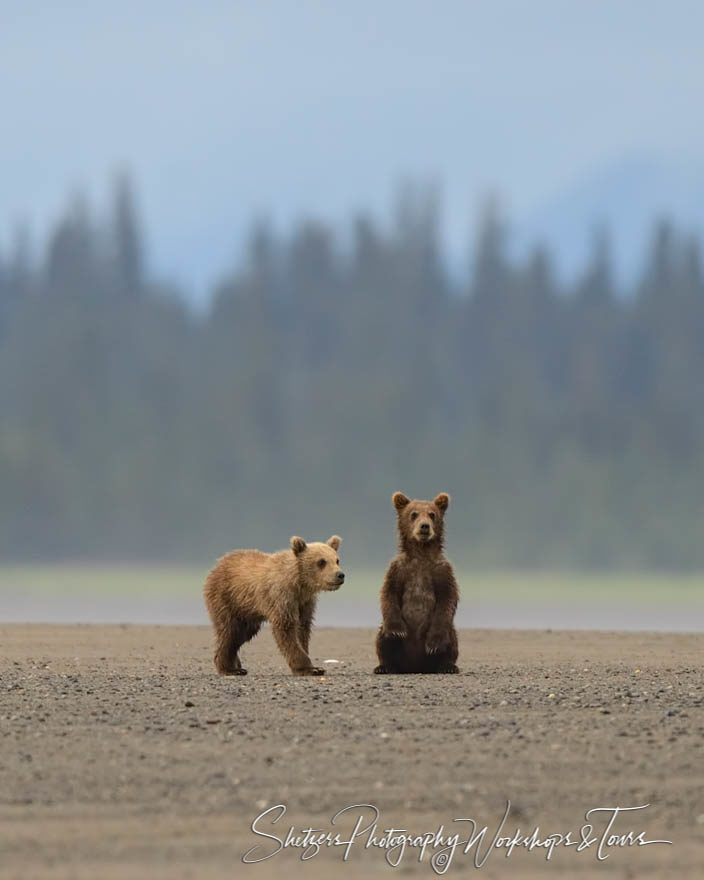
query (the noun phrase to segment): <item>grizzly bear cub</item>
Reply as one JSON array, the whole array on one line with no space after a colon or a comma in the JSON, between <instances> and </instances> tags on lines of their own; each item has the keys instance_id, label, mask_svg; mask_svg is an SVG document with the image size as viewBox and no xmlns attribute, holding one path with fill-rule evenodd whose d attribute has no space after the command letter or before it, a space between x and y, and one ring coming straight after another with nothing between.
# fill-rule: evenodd
<instances>
[{"instance_id":1,"label":"grizzly bear cub","mask_svg":"<svg viewBox=\"0 0 704 880\"><path fill-rule=\"evenodd\" d=\"M241 646L257 634L263 622L269 620L278 647L295 675L323 675L326 670L313 666L308 653L311 630L318 592L337 590L344 581L344 574L340 569L337 551L342 539L335 535L325 543L312 542L308 544L300 537L291 537L291 549L269 554L254 550L234 551L222 557L208 575L204 588L205 602L215 630L216 648L214 660L217 671L224 675L245 675L247 670L242 667L238 653Z\"/></svg>"},{"instance_id":2,"label":"grizzly bear cub","mask_svg":"<svg viewBox=\"0 0 704 880\"><path fill-rule=\"evenodd\" d=\"M397 511L400 542L399 552L389 566L381 592L382 624L377 635L376 646L379 663L374 673L457 673L458 641L453 621L459 594L452 567L443 552L443 522L450 499L446 493L441 493L432 501L411 500L402 493L396 492L391 499Z\"/></svg>"}]
</instances>

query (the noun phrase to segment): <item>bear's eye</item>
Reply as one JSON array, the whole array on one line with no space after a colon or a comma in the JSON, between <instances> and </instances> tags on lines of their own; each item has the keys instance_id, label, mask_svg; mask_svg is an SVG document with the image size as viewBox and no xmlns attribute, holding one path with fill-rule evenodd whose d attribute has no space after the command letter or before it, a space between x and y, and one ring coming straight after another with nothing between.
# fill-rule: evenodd
<instances>
[{"instance_id":1,"label":"bear's eye","mask_svg":"<svg viewBox=\"0 0 704 880\"><path fill-rule=\"evenodd\" d=\"M326 565L326 560L324 559L320 559L317 564L320 569L323 569Z\"/></svg>"},{"instance_id":2,"label":"bear's eye","mask_svg":"<svg viewBox=\"0 0 704 880\"><path fill-rule=\"evenodd\" d=\"M431 512L429 515L430 519L434 521L436 517L434 513Z\"/></svg>"},{"instance_id":3,"label":"bear's eye","mask_svg":"<svg viewBox=\"0 0 704 880\"><path fill-rule=\"evenodd\" d=\"M415 521L418 517L418 513L417 512L413 512L411 515L411 519Z\"/></svg>"},{"instance_id":4,"label":"bear's eye","mask_svg":"<svg viewBox=\"0 0 704 880\"><path fill-rule=\"evenodd\" d=\"M338 557L336 560L336 564L339 565L340 561Z\"/></svg>"}]
</instances>

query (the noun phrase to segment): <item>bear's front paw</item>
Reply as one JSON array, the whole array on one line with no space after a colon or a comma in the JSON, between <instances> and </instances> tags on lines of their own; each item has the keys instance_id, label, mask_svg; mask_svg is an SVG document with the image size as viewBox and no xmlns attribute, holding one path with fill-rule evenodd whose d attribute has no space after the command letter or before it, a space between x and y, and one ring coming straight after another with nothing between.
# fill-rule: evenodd
<instances>
[{"instance_id":1,"label":"bear's front paw","mask_svg":"<svg viewBox=\"0 0 704 880\"><path fill-rule=\"evenodd\" d=\"M407 637L407 630L404 623L400 621L395 621L383 626L382 634L386 637L403 639Z\"/></svg>"},{"instance_id":2,"label":"bear's front paw","mask_svg":"<svg viewBox=\"0 0 704 880\"><path fill-rule=\"evenodd\" d=\"M292 670L295 675L306 676L323 676L326 674L326 670L322 668L310 666Z\"/></svg>"},{"instance_id":3,"label":"bear's front paw","mask_svg":"<svg viewBox=\"0 0 704 880\"><path fill-rule=\"evenodd\" d=\"M382 664L381 664L377 666L373 669L374 674L387 674L388 672L387 668Z\"/></svg>"},{"instance_id":4,"label":"bear's front paw","mask_svg":"<svg viewBox=\"0 0 704 880\"><path fill-rule=\"evenodd\" d=\"M449 639L445 633L431 633L426 637L425 649L427 654L437 654L442 652L449 646Z\"/></svg>"}]
</instances>

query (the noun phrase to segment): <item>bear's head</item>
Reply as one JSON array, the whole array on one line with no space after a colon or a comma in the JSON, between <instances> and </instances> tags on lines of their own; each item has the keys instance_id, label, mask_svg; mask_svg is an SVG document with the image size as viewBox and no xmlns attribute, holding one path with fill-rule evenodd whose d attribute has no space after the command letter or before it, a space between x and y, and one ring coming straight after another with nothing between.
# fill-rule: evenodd
<instances>
[{"instance_id":1,"label":"bear's head","mask_svg":"<svg viewBox=\"0 0 704 880\"><path fill-rule=\"evenodd\" d=\"M444 515L449 506L450 498L447 493L441 493L432 501L412 500L400 492L396 492L392 497L393 504L397 511L399 532L402 549L418 548L426 545L430 547L442 546L444 529Z\"/></svg>"},{"instance_id":2,"label":"bear's head","mask_svg":"<svg viewBox=\"0 0 704 880\"><path fill-rule=\"evenodd\" d=\"M331 591L339 589L344 581L345 576L340 567L340 560L337 552L341 542L341 538L335 534L324 543L318 542L308 543L300 537L291 537L291 548L296 558L302 583L315 592L325 590Z\"/></svg>"}]
</instances>

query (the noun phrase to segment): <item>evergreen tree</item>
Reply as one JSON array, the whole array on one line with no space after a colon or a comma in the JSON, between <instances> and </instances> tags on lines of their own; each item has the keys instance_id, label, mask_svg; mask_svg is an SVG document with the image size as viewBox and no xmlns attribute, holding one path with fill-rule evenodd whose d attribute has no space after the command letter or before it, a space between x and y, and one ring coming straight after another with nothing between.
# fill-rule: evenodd
<instances>
[{"instance_id":1,"label":"evergreen tree","mask_svg":"<svg viewBox=\"0 0 704 880\"><path fill-rule=\"evenodd\" d=\"M458 496L453 524L463 539L453 551L458 564L702 568L704 513L704 287L699 240L661 219L647 248L641 282L632 290L616 289L608 231L596 228L588 264L575 284L557 278L550 249L538 245L524 263L508 259L506 223L495 199L483 205L469 278L452 280L441 249L439 192L431 185L406 185L399 193L390 229L363 214L355 219L350 247L325 223L307 219L282 236L262 221L253 224L242 258L216 288L205 314L187 309L180 294L149 278L130 178L118 177L108 221L97 219L84 198L74 198L35 259L25 234L0 256L0 559L92 557L204 558L235 545L277 546L291 531L318 535L334 520L353 559L381 562L392 549L387 497L399 487L423 497L448 487Z\"/></svg>"},{"instance_id":2,"label":"evergreen tree","mask_svg":"<svg viewBox=\"0 0 704 880\"><path fill-rule=\"evenodd\" d=\"M128 173L122 172L116 176L114 188L113 217L112 221L114 241L116 273L119 290L127 296L134 298L141 294L143 283L143 247L131 181Z\"/></svg>"}]
</instances>

